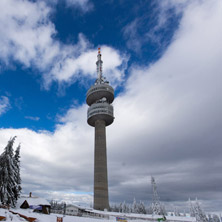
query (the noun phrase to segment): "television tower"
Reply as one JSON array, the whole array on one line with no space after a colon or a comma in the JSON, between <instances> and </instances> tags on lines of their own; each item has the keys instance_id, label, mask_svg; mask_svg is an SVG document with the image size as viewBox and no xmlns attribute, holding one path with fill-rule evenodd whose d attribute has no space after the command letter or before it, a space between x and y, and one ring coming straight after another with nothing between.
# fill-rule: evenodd
<instances>
[{"instance_id":1,"label":"television tower","mask_svg":"<svg viewBox=\"0 0 222 222\"><path fill-rule=\"evenodd\" d=\"M101 55L100 48L98 48L97 63L96 61L97 71L97 78L94 85L87 91L86 101L89 106L87 114L87 121L90 126L95 127L95 142L94 165L94 203L93 208L99 210L109 209L108 183L107 170L107 164L106 141L106 127L113 123L114 118L113 113L113 106L109 105L114 101L114 89L110 86L108 82L103 75L102 70L102 66L103 62L101 59Z\"/></svg>"}]
</instances>

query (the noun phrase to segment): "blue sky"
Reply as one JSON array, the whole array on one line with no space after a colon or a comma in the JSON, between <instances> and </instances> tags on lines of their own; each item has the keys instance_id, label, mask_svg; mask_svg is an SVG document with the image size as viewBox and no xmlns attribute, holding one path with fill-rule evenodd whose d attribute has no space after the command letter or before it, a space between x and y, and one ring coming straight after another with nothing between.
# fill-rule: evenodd
<instances>
[{"instance_id":1,"label":"blue sky","mask_svg":"<svg viewBox=\"0 0 222 222\"><path fill-rule=\"evenodd\" d=\"M50 36L52 44L63 44L70 48L77 43L80 33L89 46L84 51L95 49L101 45L106 45L122 52L128 57L126 63L127 69L124 70L124 75L123 79L126 80L128 75L128 68L133 64L148 65L158 59L167 47L170 42L178 23L180 16L176 14L171 14L175 9L169 8L164 12L168 18L164 25L158 27L159 19L161 11L157 2L153 1L140 1L136 3L133 1L122 2L102 1L89 2L81 8L79 5L67 5L66 1L62 1L57 3L42 6L52 11L47 16L47 21L41 21L42 18L38 18L39 26L47 27L47 23L53 26L54 33ZM79 104L84 103L86 90L93 81L93 76L90 78L63 82L56 79L55 81L51 80L50 86L44 86L45 83L43 77L48 70L46 66L43 73L39 66L34 65L37 58L28 58L32 64L25 65L25 59L13 59L13 55L7 58L8 67L2 60L1 91L2 95L10 99L10 104L7 111L2 118L2 127L11 127L20 128L27 127L36 130L46 130L53 131L58 120L57 115L63 115L72 105L74 100ZM118 84L116 92L122 91L125 84ZM91 63L95 64L96 54L94 59ZM19 27L19 17L16 22ZM38 43L33 45L33 47L38 47ZM50 65L53 66L53 61L50 61ZM20 24L25 28L26 24ZM145 36L151 33L152 36ZM81 75L81 70L77 75ZM73 56L72 52L69 56ZM26 18L20 18L21 20Z\"/></svg>"},{"instance_id":2,"label":"blue sky","mask_svg":"<svg viewBox=\"0 0 222 222\"><path fill-rule=\"evenodd\" d=\"M97 48L101 47L105 75L115 89L115 97L114 106L115 122L107 128L107 141L110 202L114 203L122 201L132 202L134 198L148 203L151 199L150 176L156 177L161 200L170 208L176 205L188 209L186 201L190 198L199 198L206 210L221 210L221 164L221 138L222 127L220 114L222 109L221 90L221 58L222 50L220 41L222 34L220 27L222 11L222 3L218 0L186 0L142 1L106 0L102 1L84 0L43 0L39 1L17 0L2 0L0 6L5 9L0 16L0 150L1 152L11 136L17 135L16 144L22 143L22 176L24 193L32 192L37 195L77 203L90 204L92 200L93 182L93 128L87 125L86 118L87 106L85 102L86 92L96 78L96 63Z\"/></svg>"}]
</instances>

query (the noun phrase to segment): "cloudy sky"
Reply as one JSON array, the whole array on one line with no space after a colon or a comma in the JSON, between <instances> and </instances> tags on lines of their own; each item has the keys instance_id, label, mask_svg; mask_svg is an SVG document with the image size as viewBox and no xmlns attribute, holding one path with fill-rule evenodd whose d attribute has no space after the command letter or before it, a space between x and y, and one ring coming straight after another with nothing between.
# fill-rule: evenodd
<instances>
[{"instance_id":1,"label":"cloudy sky","mask_svg":"<svg viewBox=\"0 0 222 222\"><path fill-rule=\"evenodd\" d=\"M21 172L24 194L32 191L34 195L75 203L90 204L92 200L93 188L93 170L94 128L87 126L85 96L88 88L94 83L96 76L96 63L97 48L101 47L102 57L104 64L104 74L115 89L115 99L114 104L115 122L107 130L108 174L110 203L125 201L132 204L133 199L145 201L148 205L152 197L150 181L151 174L156 178L160 198L168 207L179 206L183 209L187 207L187 200L198 198L206 211L215 210L222 210L222 96L222 28L222 0L216 0L78 0L0 0L0 28L0 151L2 153L10 137L17 135L15 147L21 142Z\"/></svg>"}]
</instances>

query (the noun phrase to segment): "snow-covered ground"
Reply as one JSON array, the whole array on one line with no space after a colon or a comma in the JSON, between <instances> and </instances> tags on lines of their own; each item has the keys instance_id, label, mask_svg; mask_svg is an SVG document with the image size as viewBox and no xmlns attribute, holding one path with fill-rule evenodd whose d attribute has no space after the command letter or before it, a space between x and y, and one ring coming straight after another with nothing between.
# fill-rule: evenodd
<instances>
[{"instance_id":1,"label":"snow-covered ground","mask_svg":"<svg viewBox=\"0 0 222 222\"><path fill-rule=\"evenodd\" d=\"M62 217L62 215L52 214L49 215L37 213L33 213L32 210L14 209L12 210L15 212L19 212L19 213L29 217L32 217L37 218L37 222L55 222L57 221L57 217ZM63 222L90 222L88 221L95 222L110 222L110 220L105 220L88 218L71 216L66 216L64 217L63 218ZM3 209L0 209L0 216L4 216L7 218L6 221L10 221L17 222L26 221L26 220L17 215L11 213L7 210ZM113 221L115 221L114 219Z\"/></svg>"},{"instance_id":2,"label":"snow-covered ground","mask_svg":"<svg viewBox=\"0 0 222 222\"><path fill-rule=\"evenodd\" d=\"M150 215L130 214L126 214L110 212L103 212L110 215L109 219L88 218L86 217L68 216L64 216L57 214L52 214L48 215L37 213L33 213L31 209L23 210L25 209L12 209L12 211L17 212L24 215L28 217L37 218L36 222L57 222L57 217L63 217L63 222L112 222L116 221L116 217L132 217L133 221L133 222L156 221L158 220L156 219L161 217L157 215L155 216ZM11 221L16 222L27 221L18 215L13 214L8 210L4 209L0 209L0 216L2 216L6 217L6 221ZM167 220L170 221L177 221L192 222L196 221L195 218L183 217L169 217L168 215ZM138 219L133 219L133 217L135 217ZM131 220L128 219L128 221L132 221Z\"/></svg>"}]
</instances>

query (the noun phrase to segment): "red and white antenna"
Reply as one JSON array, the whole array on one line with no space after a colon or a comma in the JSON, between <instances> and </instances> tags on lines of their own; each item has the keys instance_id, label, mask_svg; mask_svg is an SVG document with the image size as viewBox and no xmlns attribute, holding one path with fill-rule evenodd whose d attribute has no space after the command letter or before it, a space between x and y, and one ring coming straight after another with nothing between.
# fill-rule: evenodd
<instances>
[{"instance_id":1,"label":"red and white antenna","mask_svg":"<svg viewBox=\"0 0 222 222\"><path fill-rule=\"evenodd\" d=\"M100 80L101 82L102 78L102 65L103 61L101 59L101 50L102 49L98 48L97 63L96 61L97 68L97 72L98 80Z\"/></svg>"}]
</instances>

